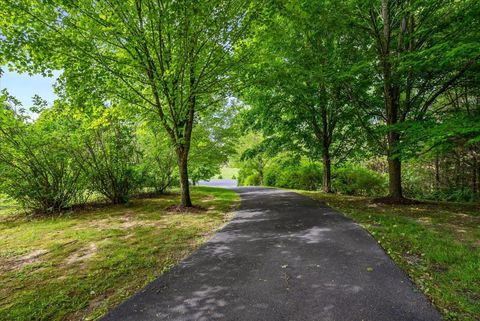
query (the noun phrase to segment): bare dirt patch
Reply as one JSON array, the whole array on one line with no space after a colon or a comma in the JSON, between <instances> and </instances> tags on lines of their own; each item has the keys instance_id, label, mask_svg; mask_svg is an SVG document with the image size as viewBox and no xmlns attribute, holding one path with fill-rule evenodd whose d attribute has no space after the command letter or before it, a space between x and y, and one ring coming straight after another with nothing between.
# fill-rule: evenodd
<instances>
[{"instance_id":1,"label":"bare dirt patch","mask_svg":"<svg viewBox=\"0 0 480 321\"><path fill-rule=\"evenodd\" d=\"M372 203L384 204L391 205L414 205L425 204L422 202L417 200L405 198L398 198L390 197L386 197L376 198L372 200Z\"/></svg>"},{"instance_id":2,"label":"bare dirt patch","mask_svg":"<svg viewBox=\"0 0 480 321\"><path fill-rule=\"evenodd\" d=\"M41 262L42 256L48 253L49 251L42 249L38 249L20 257L15 258L10 260L6 260L0 263L0 271L5 272L15 270L19 270L28 265L29 265Z\"/></svg>"},{"instance_id":3,"label":"bare dirt patch","mask_svg":"<svg viewBox=\"0 0 480 321\"><path fill-rule=\"evenodd\" d=\"M94 243L90 243L89 245L70 255L66 260L67 264L73 264L79 262L84 262L91 258L92 257L97 253L97 247Z\"/></svg>"},{"instance_id":4,"label":"bare dirt patch","mask_svg":"<svg viewBox=\"0 0 480 321\"><path fill-rule=\"evenodd\" d=\"M165 210L170 213L200 213L205 212L208 210L206 208L199 206L186 207L178 205L171 205L173 206L168 206Z\"/></svg>"},{"instance_id":5,"label":"bare dirt patch","mask_svg":"<svg viewBox=\"0 0 480 321\"><path fill-rule=\"evenodd\" d=\"M208 202L215 200L215 197L213 195L209 195L207 196L203 198L202 198L201 202L205 203Z\"/></svg>"}]
</instances>

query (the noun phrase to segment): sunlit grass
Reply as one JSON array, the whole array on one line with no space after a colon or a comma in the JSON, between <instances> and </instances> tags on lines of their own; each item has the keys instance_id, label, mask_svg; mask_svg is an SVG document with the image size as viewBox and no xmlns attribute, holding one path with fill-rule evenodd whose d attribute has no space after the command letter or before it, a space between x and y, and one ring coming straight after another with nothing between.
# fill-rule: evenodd
<instances>
[{"instance_id":1,"label":"sunlit grass","mask_svg":"<svg viewBox=\"0 0 480 321\"><path fill-rule=\"evenodd\" d=\"M419 205L404 206L373 204L369 198L345 196L315 192L299 192L324 202L348 216L365 227L377 240L386 251L408 274L422 290L443 313L446 319L459 320L480 320L480 206L454 203L427 203Z\"/></svg>"},{"instance_id":2,"label":"sunlit grass","mask_svg":"<svg viewBox=\"0 0 480 321\"><path fill-rule=\"evenodd\" d=\"M217 179L221 178L222 179L234 179L238 177L239 168L226 167L222 167L221 170L221 174L216 176L215 178Z\"/></svg>"},{"instance_id":3,"label":"sunlit grass","mask_svg":"<svg viewBox=\"0 0 480 321\"><path fill-rule=\"evenodd\" d=\"M192 191L193 202L207 210L189 213L167 212L166 208L179 202L179 196L175 193L156 198L134 199L128 204L73 212L50 218L31 217L26 214L16 214L14 207L0 213L0 320L90 320L95 319L170 268L200 245L228 220L228 214L238 202L238 197L233 191L196 186Z\"/></svg>"}]
</instances>

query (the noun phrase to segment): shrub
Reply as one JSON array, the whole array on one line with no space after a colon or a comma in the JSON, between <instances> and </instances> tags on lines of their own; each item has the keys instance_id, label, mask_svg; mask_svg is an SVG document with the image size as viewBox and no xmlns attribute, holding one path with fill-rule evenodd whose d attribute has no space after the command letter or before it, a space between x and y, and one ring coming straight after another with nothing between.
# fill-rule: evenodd
<instances>
[{"instance_id":1,"label":"shrub","mask_svg":"<svg viewBox=\"0 0 480 321\"><path fill-rule=\"evenodd\" d=\"M139 186L148 190L152 190L157 194L163 194L167 189L173 185L178 184L178 175L175 174L176 164L174 155L162 154L160 150L156 157L149 157L153 155L144 156L141 163L140 168L141 175L137 182Z\"/></svg>"},{"instance_id":2,"label":"shrub","mask_svg":"<svg viewBox=\"0 0 480 321\"><path fill-rule=\"evenodd\" d=\"M45 212L56 212L76 203L83 202L85 197L85 182L84 177L73 157L73 149L67 133L61 132L56 124L47 117L41 118L34 123L29 122L24 116L15 114L12 110L0 107L0 167L0 189L9 196L25 207Z\"/></svg>"},{"instance_id":3,"label":"shrub","mask_svg":"<svg viewBox=\"0 0 480 321\"><path fill-rule=\"evenodd\" d=\"M477 200L475 194L470 186L462 186L462 184L456 183L453 181L445 186L445 183L439 185L435 184L435 175L434 168L431 166L425 165L424 161L416 161L418 162L405 163L402 173L404 194L407 197L419 199L442 201L463 202L473 202Z\"/></svg>"},{"instance_id":4,"label":"shrub","mask_svg":"<svg viewBox=\"0 0 480 321\"><path fill-rule=\"evenodd\" d=\"M383 194L386 192L386 178L380 174L363 167L347 165L347 166L339 168L333 171L333 178L332 182L335 191L343 194L352 195L360 195L371 196Z\"/></svg>"},{"instance_id":5,"label":"shrub","mask_svg":"<svg viewBox=\"0 0 480 321\"><path fill-rule=\"evenodd\" d=\"M310 190L316 190L320 188L322 184L323 179L322 166L315 163L310 163L312 164L307 164L300 167L300 182L301 189Z\"/></svg>"},{"instance_id":6,"label":"shrub","mask_svg":"<svg viewBox=\"0 0 480 321\"><path fill-rule=\"evenodd\" d=\"M141 178L138 182L140 186L149 190L152 190L156 193L163 193L171 186L178 183L178 175L176 172L176 158L173 150L170 145L168 138L164 135L158 135L155 131L145 128L138 137L141 153L142 155L140 168Z\"/></svg>"},{"instance_id":7,"label":"shrub","mask_svg":"<svg viewBox=\"0 0 480 321\"><path fill-rule=\"evenodd\" d=\"M460 188L450 187L452 188L447 188L433 189L432 191L428 192L421 190L417 191L417 192L414 196L421 199L441 201L458 202L472 202L476 201L476 195L474 194L472 189L468 188ZM409 196L411 194L406 194Z\"/></svg>"},{"instance_id":8,"label":"shrub","mask_svg":"<svg viewBox=\"0 0 480 321\"><path fill-rule=\"evenodd\" d=\"M301 189L300 184L300 174L298 169L296 168L291 167L287 167L282 169L281 170L277 175L276 185L275 186L284 188L297 189Z\"/></svg>"},{"instance_id":9,"label":"shrub","mask_svg":"<svg viewBox=\"0 0 480 321\"><path fill-rule=\"evenodd\" d=\"M262 185L262 182L261 177L259 173L255 173L246 177L244 181L244 186L258 186Z\"/></svg>"},{"instance_id":10,"label":"shrub","mask_svg":"<svg viewBox=\"0 0 480 321\"><path fill-rule=\"evenodd\" d=\"M281 165L277 164L273 164L265 168L264 173L264 185L269 186L278 186L277 182L282 171Z\"/></svg>"},{"instance_id":11,"label":"shrub","mask_svg":"<svg viewBox=\"0 0 480 321\"><path fill-rule=\"evenodd\" d=\"M269 166L265 169L264 180L265 185L269 186L287 188L295 189L314 190L318 189L322 182L322 167L315 163L300 163L302 162L293 163L289 161L282 163L275 163Z\"/></svg>"},{"instance_id":12,"label":"shrub","mask_svg":"<svg viewBox=\"0 0 480 321\"><path fill-rule=\"evenodd\" d=\"M243 167L245 168L240 168L237 178L238 182L238 186L246 186L246 178L258 172L248 167Z\"/></svg>"},{"instance_id":13,"label":"shrub","mask_svg":"<svg viewBox=\"0 0 480 321\"><path fill-rule=\"evenodd\" d=\"M137 147L133 130L129 125L118 121L114 121L106 125L82 132L81 144L84 148L81 153L77 153L77 159L82 169L88 178L91 189L103 195L114 204L119 204L128 202L131 194L141 186L140 153Z\"/></svg>"}]
</instances>

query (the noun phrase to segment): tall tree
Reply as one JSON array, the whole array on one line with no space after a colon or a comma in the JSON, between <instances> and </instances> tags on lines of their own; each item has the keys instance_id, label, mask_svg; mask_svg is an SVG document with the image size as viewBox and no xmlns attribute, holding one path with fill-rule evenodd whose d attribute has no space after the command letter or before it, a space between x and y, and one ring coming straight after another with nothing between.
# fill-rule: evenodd
<instances>
[{"instance_id":1,"label":"tall tree","mask_svg":"<svg viewBox=\"0 0 480 321\"><path fill-rule=\"evenodd\" d=\"M131 1L113 0L84 0L78 1L56 0L47 2L38 0L20 1L0 0L0 30L2 63L9 62L18 69L36 72L47 72L54 68L63 69L65 82L70 82L70 93L81 92L93 94L103 90L110 97L127 101L138 106L142 111L155 113L169 136L176 151L182 193L181 205L187 207L192 205L189 192L188 159L193 126L197 111L208 107L224 94L230 81L229 72L241 64L241 58L234 59L233 54L241 42L254 11L254 6L250 0L231 0L173 1L135 0Z\"/></svg>"},{"instance_id":2,"label":"tall tree","mask_svg":"<svg viewBox=\"0 0 480 321\"><path fill-rule=\"evenodd\" d=\"M353 126L346 130L347 125L353 125L351 109L346 97L343 74L355 51L348 47L348 35L343 24L338 22L341 3L335 5L323 0L299 1L278 1L276 9L267 23L267 27L260 25L253 41L257 49L255 64L245 71L244 77L247 87L243 94L243 98L252 105L248 121L262 131L269 140L279 140L288 145L288 149L295 148L308 154L311 158L320 157L323 163L323 190L331 193L331 165L333 157L338 157L348 151L355 139Z\"/></svg>"},{"instance_id":3,"label":"tall tree","mask_svg":"<svg viewBox=\"0 0 480 321\"><path fill-rule=\"evenodd\" d=\"M476 1L418 0L399 1L395 0L370 0L368 1L351 1L353 27L358 31L357 46L365 49L365 57L361 64L367 74L371 76L372 87L368 88L368 95L380 94L383 98L383 109L378 111L377 105L368 103L368 99L356 97L357 104L369 110L369 117L363 117L365 126L376 125L386 125L386 142L384 149L388 159L389 183L389 198L395 201L403 201L401 162L402 144L402 124L409 121L422 121L428 111L440 96L452 89L471 67L477 64L480 54L478 23L478 15L480 11L480 4ZM372 114L377 118L372 123Z\"/></svg>"}]
</instances>

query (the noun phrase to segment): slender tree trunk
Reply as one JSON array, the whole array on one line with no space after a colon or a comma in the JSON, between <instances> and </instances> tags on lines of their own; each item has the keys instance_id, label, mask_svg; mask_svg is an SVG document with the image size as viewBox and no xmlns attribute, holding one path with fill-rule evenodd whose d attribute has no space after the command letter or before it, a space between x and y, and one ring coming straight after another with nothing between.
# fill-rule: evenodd
<instances>
[{"instance_id":1,"label":"slender tree trunk","mask_svg":"<svg viewBox=\"0 0 480 321\"><path fill-rule=\"evenodd\" d=\"M331 165L330 148L332 136L333 128L329 125L331 124L326 106L322 104L321 109L322 131L322 140L323 174L323 192L328 193L332 193L331 182ZM325 88L322 89L325 91Z\"/></svg>"},{"instance_id":2,"label":"slender tree trunk","mask_svg":"<svg viewBox=\"0 0 480 321\"><path fill-rule=\"evenodd\" d=\"M477 168L476 173L477 171L477 195L480 199L480 162L478 158L476 158Z\"/></svg>"},{"instance_id":3,"label":"slender tree trunk","mask_svg":"<svg viewBox=\"0 0 480 321\"><path fill-rule=\"evenodd\" d=\"M189 189L188 168L188 154L183 146L178 148L177 149L177 159L179 170L180 181L181 195L181 207L192 207L192 203L191 201Z\"/></svg>"},{"instance_id":4,"label":"slender tree trunk","mask_svg":"<svg viewBox=\"0 0 480 321\"><path fill-rule=\"evenodd\" d=\"M477 196L478 192L477 176L478 176L477 172L478 168L477 159L475 155L474 155L473 159L472 174L472 190L474 195Z\"/></svg>"},{"instance_id":5,"label":"slender tree trunk","mask_svg":"<svg viewBox=\"0 0 480 321\"><path fill-rule=\"evenodd\" d=\"M327 193L331 193L332 192L331 183L331 161L328 149L324 154L323 157L323 192Z\"/></svg>"},{"instance_id":6,"label":"slender tree trunk","mask_svg":"<svg viewBox=\"0 0 480 321\"><path fill-rule=\"evenodd\" d=\"M460 155L456 154L455 157L455 187L458 188L462 187L461 180L461 174L463 173L461 163Z\"/></svg>"},{"instance_id":7,"label":"slender tree trunk","mask_svg":"<svg viewBox=\"0 0 480 321\"><path fill-rule=\"evenodd\" d=\"M439 156L437 153L435 160L435 189L438 191L440 188L440 161Z\"/></svg>"}]
</instances>

